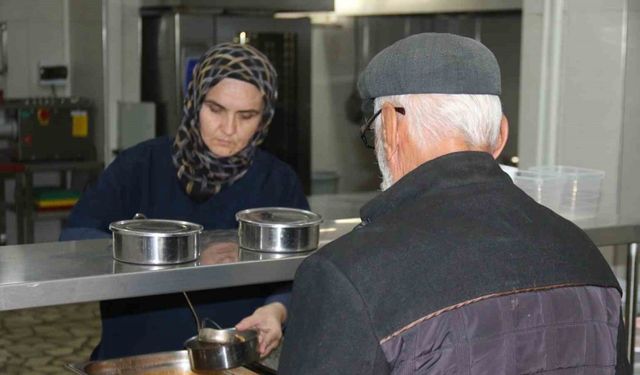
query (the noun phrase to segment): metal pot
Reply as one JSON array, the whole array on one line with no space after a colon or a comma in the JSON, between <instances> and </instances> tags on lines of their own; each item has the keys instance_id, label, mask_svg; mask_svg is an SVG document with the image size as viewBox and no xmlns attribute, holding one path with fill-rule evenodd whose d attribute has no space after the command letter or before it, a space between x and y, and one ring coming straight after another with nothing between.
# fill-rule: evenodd
<instances>
[{"instance_id":1,"label":"metal pot","mask_svg":"<svg viewBox=\"0 0 640 375\"><path fill-rule=\"evenodd\" d=\"M137 214L133 220L125 220L111 223L109 227L113 234L113 258L122 262L150 265L179 264L196 260L199 256L198 243L198 237L203 228L201 225L184 221L155 219L146 219L143 215Z\"/></svg>"},{"instance_id":2,"label":"metal pot","mask_svg":"<svg viewBox=\"0 0 640 375\"><path fill-rule=\"evenodd\" d=\"M318 248L319 228L322 219L319 215L309 211L299 209L276 207L267 207L244 210L236 213L236 219L239 223L238 235L239 247L255 251L285 253L310 251Z\"/></svg>"},{"instance_id":3,"label":"metal pot","mask_svg":"<svg viewBox=\"0 0 640 375\"><path fill-rule=\"evenodd\" d=\"M188 352L191 368L194 372L203 373L238 367L257 361L259 359L258 344L258 334L255 330L238 331L234 328L221 330L211 330L212 334L208 336L206 340L200 339L197 335L189 339L184 344Z\"/></svg>"}]
</instances>

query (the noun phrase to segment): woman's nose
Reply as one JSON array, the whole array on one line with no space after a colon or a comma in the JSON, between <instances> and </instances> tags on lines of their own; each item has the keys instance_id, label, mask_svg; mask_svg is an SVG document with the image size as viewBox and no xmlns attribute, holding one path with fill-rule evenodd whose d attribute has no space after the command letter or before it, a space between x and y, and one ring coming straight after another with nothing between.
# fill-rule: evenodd
<instances>
[{"instance_id":1,"label":"woman's nose","mask_svg":"<svg viewBox=\"0 0 640 375\"><path fill-rule=\"evenodd\" d=\"M221 129L224 134L227 135L233 135L236 131L236 125L235 116L231 115L230 116L226 116L226 117L221 125Z\"/></svg>"}]
</instances>

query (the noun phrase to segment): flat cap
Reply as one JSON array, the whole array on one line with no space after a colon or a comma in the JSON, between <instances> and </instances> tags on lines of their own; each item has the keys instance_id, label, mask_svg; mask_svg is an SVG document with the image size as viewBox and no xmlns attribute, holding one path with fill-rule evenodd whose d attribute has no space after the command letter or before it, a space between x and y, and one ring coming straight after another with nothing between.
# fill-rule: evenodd
<instances>
[{"instance_id":1,"label":"flat cap","mask_svg":"<svg viewBox=\"0 0 640 375\"><path fill-rule=\"evenodd\" d=\"M373 100L378 97L394 95L417 94L478 94L501 95L500 69L496 59L492 52L482 44L472 39L456 35L443 33L420 33L400 40L380 52L372 59L359 77L358 89L363 102L363 111L370 113L373 109Z\"/></svg>"}]
</instances>

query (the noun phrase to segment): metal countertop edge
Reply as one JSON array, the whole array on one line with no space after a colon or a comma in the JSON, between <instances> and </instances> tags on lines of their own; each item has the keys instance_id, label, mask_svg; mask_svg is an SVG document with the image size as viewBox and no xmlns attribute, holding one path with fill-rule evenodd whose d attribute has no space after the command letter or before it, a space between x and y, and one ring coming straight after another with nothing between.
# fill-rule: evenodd
<instances>
[{"instance_id":1,"label":"metal countertop edge","mask_svg":"<svg viewBox=\"0 0 640 375\"><path fill-rule=\"evenodd\" d=\"M0 311L66 304L165 294L179 292L222 288L287 281L292 280L298 267L307 256L293 256L293 257L264 261L234 263L187 268L183 268L92 276L36 282L29 282L6 284L0 288Z\"/></svg>"}]
</instances>

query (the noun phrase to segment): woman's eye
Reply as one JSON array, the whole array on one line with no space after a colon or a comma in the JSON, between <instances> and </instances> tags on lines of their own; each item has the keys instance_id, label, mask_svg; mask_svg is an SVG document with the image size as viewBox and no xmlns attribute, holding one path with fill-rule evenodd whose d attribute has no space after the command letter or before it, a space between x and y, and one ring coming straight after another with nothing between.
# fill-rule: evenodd
<instances>
[{"instance_id":1,"label":"woman's eye","mask_svg":"<svg viewBox=\"0 0 640 375\"><path fill-rule=\"evenodd\" d=\"M249 120L256 116L255 114L251 113L248 114L244 113L240 115L241 119L245 120Z\"/></svg>"},{"instance_id":2,"label":"woman's eye","mask_svg":"<svg viewBox=\"0 0 640 375\"><path fill-rule=\"evenodd\" d=\"M219 113L223 110L221 108L217 106L210 105L208 106L210 111L214 113Z\"/></svg>"}]
</instances>

